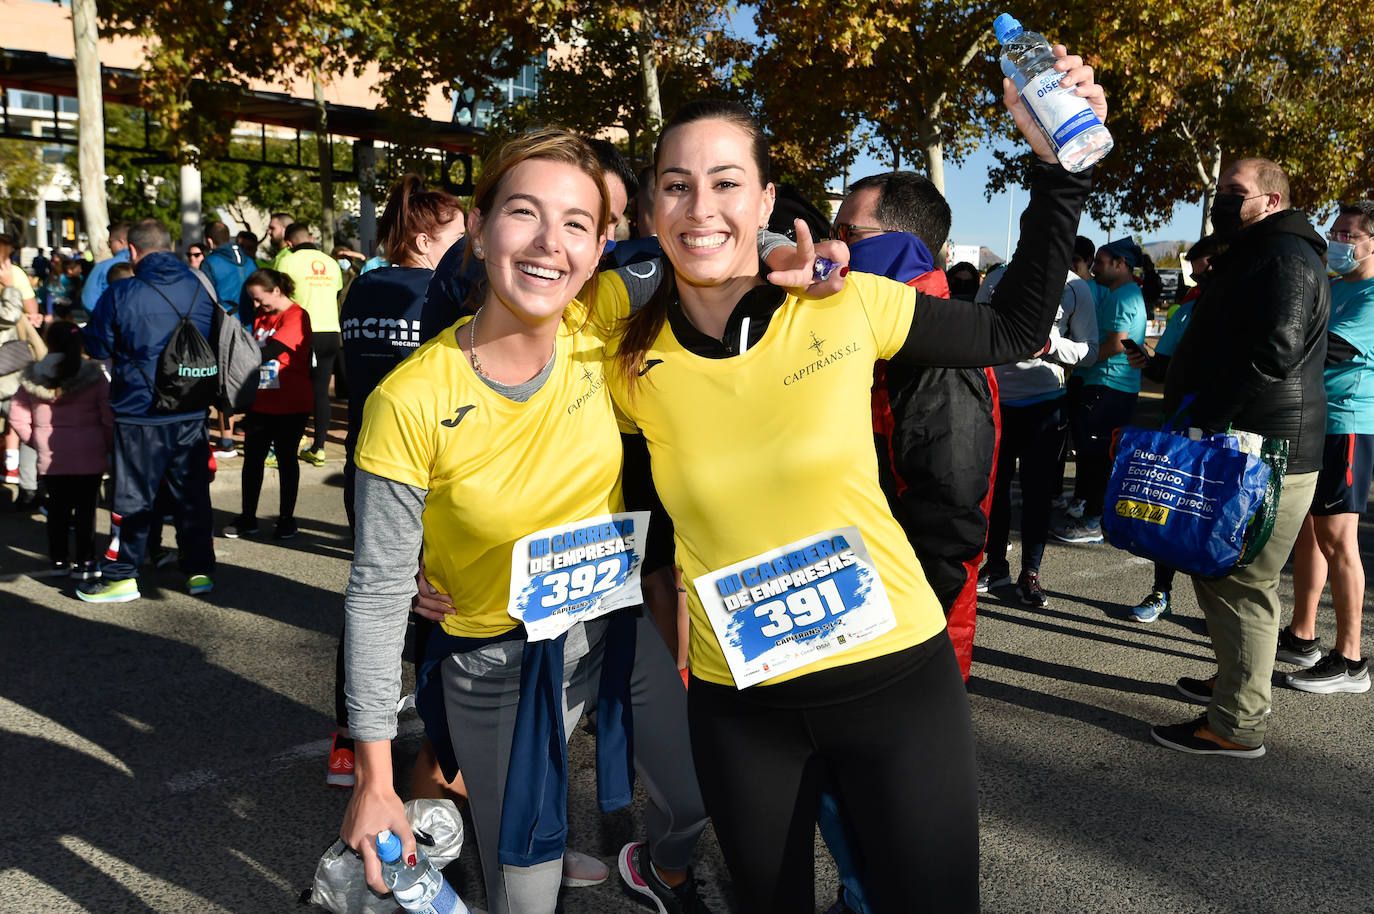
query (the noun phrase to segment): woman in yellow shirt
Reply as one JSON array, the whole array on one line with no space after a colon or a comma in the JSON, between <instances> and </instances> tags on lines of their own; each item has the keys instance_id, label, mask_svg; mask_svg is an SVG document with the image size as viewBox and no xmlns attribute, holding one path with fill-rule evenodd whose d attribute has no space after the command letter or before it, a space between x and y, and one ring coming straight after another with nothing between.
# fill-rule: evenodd
<instances>
[{"instance_id":1,"label":"woman in yellow shirt","mask_svg":"<svg viewBox=\"0 0 1374 914\"><path fill-rule=\"evenodd\" d=\"M851 273L841 293L805 303L760 278L754 238L773 208L766 143L758 125L737 105L705 102L686 106L663 130L655 154L654 226L672 268L654 301L627 320L614 344L608 378L616 404L647 439L655 486L671 518L691 616L689 719L698 776L743 911L813 911L812 830L822 782L833 779L864 859L864 886L878 911L974 911L978 904L977 785L967 700L938 603L879 487L867 405L874 361L888 358L960 368L1014 361L1043 347L1056 311L1088 179L1063 170L1008 82L1005 102L1037 154L1019 248L992 308L936 299L886 279ZM1106 111L1090 70L1060 49L1064 82Z\"/></svg>"}]
</instances>

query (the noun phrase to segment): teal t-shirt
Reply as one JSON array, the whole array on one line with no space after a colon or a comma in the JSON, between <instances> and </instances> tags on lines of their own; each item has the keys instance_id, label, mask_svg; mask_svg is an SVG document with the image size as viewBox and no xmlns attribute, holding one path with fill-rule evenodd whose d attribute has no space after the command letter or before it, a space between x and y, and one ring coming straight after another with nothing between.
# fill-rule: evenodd
<instances>
[{"instance_id":1,"label":"teal t-shirt","mask_svg":"<svg viewBox=\"0 0 1374 914\"><path fill-rule=\"evenodd\" d=\"M1135 282L1128 282L1114 290L1106 290L1097 298L1096 309L1100 339L1104 339L1109 332L1123 332L1138 344L1143 344L1146 330L1146 308L1140 288ZM1087 385L1098 385L1129 393L1138 393L1140 389L1140 371L1131 367L1126 352L1121 352L1104 361L1100 360L1085 368L1075 370Z\"/></svg>"},{"instance_id":2,"label":"teal t-shirt","mask_svg":"<svg viewBox=\"0 0 1374 914\"><path fill-rule=\"evenodd\" d=\"M1327 434L1374 434L1374 279L1351 282L1339 278L1331 284L1332 305L1328 331L1351 344L1359 352L1353 359L1325 368L1324 379L1327 401Z\"/></svg>"},{"instance_id":3,"label":"teal t-shirt","mask_svg":"<svg viewBox=\"0 0 1374 914\"><path fill-rule=\"evenodd\" d=\"M1196 299L1192 299L1177 306L1169 318L1165 331L1160 337L1154 348L1156 354L1171 357L1175 352L1190 319Z\"/></svg>"}]
</instances>

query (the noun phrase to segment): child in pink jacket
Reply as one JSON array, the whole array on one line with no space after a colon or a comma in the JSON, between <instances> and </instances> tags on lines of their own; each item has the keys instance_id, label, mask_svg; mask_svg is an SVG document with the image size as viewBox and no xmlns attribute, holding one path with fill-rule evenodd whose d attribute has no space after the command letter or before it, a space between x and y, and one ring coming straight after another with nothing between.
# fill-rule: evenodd
<instances>
[{"instance_id":1,"label":"child in pink jacket","mask_svg":"<svg viewBox=\"0 0 1374 914\"><path fill-rule=\"evenodd\" d=\"M95 560L94 528L101 479L108 466L114 427L107 378L101 364L84 358L81 333L76 324L66 321L53 322L46 335L49 355L25 368L19 389L12 402L9 420L23 441L38 452L38 473L47 491L47 525L52 576L67 575L80 580L99 578L99 566ZM75 525L76 534L75 552L70 554L68 531Z\"/></svg>"}]
</instances>

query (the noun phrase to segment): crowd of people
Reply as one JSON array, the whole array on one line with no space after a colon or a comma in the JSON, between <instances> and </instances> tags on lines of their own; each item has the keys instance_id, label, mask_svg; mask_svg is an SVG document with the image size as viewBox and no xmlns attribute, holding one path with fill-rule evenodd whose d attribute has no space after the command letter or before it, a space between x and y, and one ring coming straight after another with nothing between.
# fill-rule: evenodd
<instances>
[{"instance_id":1,"label":"crowd of people","mask_svg":"<svg viewBox=\"0 0 1374 914\"><path fill-rule=\"evenodd\" d=\"M1008 84L1006 104L1034 153L1020 244L1008 263L984 276L974 263L939 264L954 214L936 187L910 171L855 181L832 220L771 184L764 128L735 103L690 102L663 126L650 168L638 176L612 144L547 127L512 139L486 158L470 207L408 175L394 187L379 224L380 253L322 252L308 226L272 213L263 256L256 236L213 221L181 257L157 220L110 226L112 258L93 266L67 312L39 299L0 235L0 358L12 342L27 364L0 379L21 489L21 445L34 453L26 491L45 493L50 574L74 577L82 601L138 600L140 567L178 562L191 594L214 588L214 537L257 537L264 471L276 467L281 493L272 539L293 538L301 462L323 466L338 362L347 387L343 506L354 540L335 671L336 719L327 782L353 789L340 832L384 893L375 838L390 829L411 861L416 848L392 767L407 626L415 626L416 703L426 730L409 793L467 802L491 912L553 912L560 887L604 881L610 868L567 847L567 734L594 711L600 809L626 806L639 779L648 798L642 838L622 847L615 866L628 889L660 913L706 911L691 866L700 834L712 824L742 911L813 911L812 836L818 822L843 882L835 911L978 910L978 794L968 698L978 594L1009 586L1029 608L1050 604L1040 573L1047 541L1099 545L1114 431L1133 421L1143 376L1164 385L1164 406L1203 430L1245 429L1288 442L1288 468L1273 534L1255 562L1223 579L1193 579L1217 655L1216 675L1179 680L1179 691L1208 707L1198 720L1152 728L1157 742L1183 753L1262 756L1274 662L1297 664L1287 683L1310 692L1368 691L1360 641L1364 578L1355 535L1374 469L1374 203L1346 204L1325 241L1290 203L1286 176L1268 160L1240 159L1222 177L1213 234L1188 251L1195 286L1152 348L1145 338L1159 279L1134 240L1096 244L1076 233L1092 173L1069 174ZM166 368L186 338L217 340L235 318L254 336L260 360L253 406L239 415L196 372ZM242 460L242 499L233 521L214 531L208 481L223 460ZM1149 624L1170 610L1176 572L1163 566L1131 618ZM1106 116L1090 67L1058 49L1063 80ZM1328 577L1337 613L1337 646L1321 654L1314 619ZM1279 570L1295 547L1293 621L1280 631ZM101 563L95 538L104 477L114 536ZM1012 480L1019 480L1020 571L1011 577ZM165 516L176 526L176 553L160 547Z\"/></svg>"}]
</instances>

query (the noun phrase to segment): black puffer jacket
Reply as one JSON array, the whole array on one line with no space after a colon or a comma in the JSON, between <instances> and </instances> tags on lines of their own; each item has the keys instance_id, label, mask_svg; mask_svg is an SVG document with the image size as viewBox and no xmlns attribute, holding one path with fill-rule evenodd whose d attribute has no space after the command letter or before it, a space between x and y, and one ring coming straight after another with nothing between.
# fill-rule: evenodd
<instances>
[{"instance_id":1,"label":"black puffer jacket","mask_svg":"<svg viewBox=\"0 0 1374 914\"><path fill-rule=\"evenodd\" d=\"M1194 308L1193 316L1169 365L1165 389L1165 410L1176 409L1184 396L1197 394L1190 408L1189 423L1214 432L1230 427L1289 440L1289 473L1305 473L1320 470L1326 419L1323 379L1330 294L1322 259L1326 244L1301 212L1286 209L1236 233L1228 252L1213 259L1212 279Z\"/></svg>"}]
</instances>

